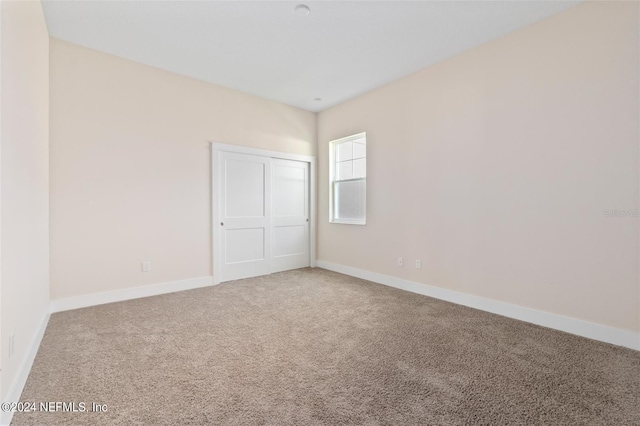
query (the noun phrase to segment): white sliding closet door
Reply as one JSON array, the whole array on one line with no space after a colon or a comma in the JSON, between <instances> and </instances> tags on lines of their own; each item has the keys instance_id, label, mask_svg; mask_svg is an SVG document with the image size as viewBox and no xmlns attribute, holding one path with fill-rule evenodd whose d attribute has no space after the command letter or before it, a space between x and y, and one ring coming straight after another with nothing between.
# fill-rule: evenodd
<instances>
[{"instance_id":1,"label":"white sliding closet door","mask_svg":"<svg viewBox=\"0 0 640 426\"><path fill-rule=\"evenodd\" d=\"M220 191L220 219L222 259L220 281L226 281L262 275L270 274L271 224L270 216L271 206L271 169L271 158L224 152L220 155L219 167Z\"/></svg>"},{"instance_id":2,"label":"white sliding closet door","mask_svg":"<svg viewBox=\"0 0 640 426\"><path fill-rule=\"evenodd\" d=\"M273 159L271 164L272 176L272 257L271 271L275 272L306 267L310 266L309 243L309 163L289 160Z\"/></svg>"},{"instance_id":3,"label":"white sliding closet door","mask_svg":"<svg viewBox=\"0 0 640 426\"><path fill-rule=\"evenodd\" d=\"M218 193L219 223L213 224L220 230L218 234L220 255L218 265L220 282L264 275L271 273L310 266L310 203L309 162L278 159L264 156L225 152L220 152L218 159Z\"/></svg>"}]
</instances>

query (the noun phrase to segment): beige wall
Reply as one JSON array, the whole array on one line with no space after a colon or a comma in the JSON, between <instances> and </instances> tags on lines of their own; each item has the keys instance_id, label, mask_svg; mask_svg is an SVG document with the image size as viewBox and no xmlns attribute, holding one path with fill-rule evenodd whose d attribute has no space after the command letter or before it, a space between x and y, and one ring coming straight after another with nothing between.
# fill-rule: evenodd
<instances>
[{"instance_id":1,"label":"beige wall","mask_svg":"<svg viewBox=\"0 0 640 426\"><path fill-rule=\"evenodd\" d=\"M639 99L639 15L637 2L584 4L319 114L318 128L319 212L318 259L628 330L639 329L638 217L605 217L604 209L639 209L638 183ZM328 224L328 141L366 130L368 142L367 226ZM405 267L396 267L397 256L405 257ZM422 259L423 269L414 269L415 258Z\"/></svg>"},{"instance_id":2,"label":"beige wall","mask_svg":"<svg viewBox=\"0 0 640 426\"><path fill-rule=\"evenodd\" d=\"M211 256L210 141L309 155L315 155L316 115L312 113L164 71L58 40L51 40L51 298L54 299L212 275ZM152 272L141 273L141 261L152 261Z\"/></svg>"},{"instance_id":3,"label":"beige wall","mask_svg":"<svg viewBox=\"0 0 640 426\"><path fill-rule=\"evenodd\" d=\"M5 401L8 393L47 312L49 296L49 228L48 223L49 181L48 170L49 86L49 39L40 2L28 1L2 1L1 48L2 61L1 80L2 103L1 120L1 224L1 351L2 366L0 400ZM15 335L15 354L9 359L8 341L11 334Z\"/></svg>"}]
</instances>

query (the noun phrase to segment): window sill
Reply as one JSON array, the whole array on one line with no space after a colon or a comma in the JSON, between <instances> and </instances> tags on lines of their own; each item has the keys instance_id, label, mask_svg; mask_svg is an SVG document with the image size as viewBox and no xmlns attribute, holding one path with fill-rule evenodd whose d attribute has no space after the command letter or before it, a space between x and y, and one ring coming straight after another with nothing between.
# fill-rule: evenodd
<instances>
[{"instance_id":1,"label":"window sill","mask_svg":"<svg viewBox=\"0 0 640 426\"><path fill-rule=\"evenodd\" d=\"M329 223L336 224L359 225L362 226L366 225L366 221L351 221L347 220L333 219L334 220L330 220Z\"/></svg>"}]
</instances>

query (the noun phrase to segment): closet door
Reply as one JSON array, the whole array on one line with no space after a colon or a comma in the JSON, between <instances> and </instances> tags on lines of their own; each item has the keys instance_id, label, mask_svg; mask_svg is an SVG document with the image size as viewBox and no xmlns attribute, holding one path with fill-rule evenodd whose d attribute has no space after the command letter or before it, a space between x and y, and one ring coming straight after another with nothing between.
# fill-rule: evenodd
<instances>
[{"instance_id":1,"label":"closet door","mask_svg":"<svg viewBox=\"0 0 640 426\"><path fill-rule=\"evenodd\" d=\"M221 152L218 167L220 187L219 199L220 205L220 219L221 252L220 281L227 281L268 274L270 273L271 246L271 159L267 157Z\"/></svg>"},{"instance_id":2,"label":"closet door","mask_svg":"<svg viewBox=\"0 0 640 426\"><path fill-rule=\"evenodd\" d=\"M272 251L271 272L275 272L306 267L310 266L309 233L309 163L298 161L271 159L272 185Z\"/></svg>"}]
</instances>

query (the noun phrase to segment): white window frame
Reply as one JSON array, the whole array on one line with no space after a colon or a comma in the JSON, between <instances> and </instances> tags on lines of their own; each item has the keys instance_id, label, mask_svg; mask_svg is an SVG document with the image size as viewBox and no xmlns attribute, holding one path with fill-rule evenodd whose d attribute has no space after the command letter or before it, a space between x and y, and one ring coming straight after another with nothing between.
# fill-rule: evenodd
<instances>
[{"instance_id":1,"label":"white window frame","mask_svg":"<svg viewBox=\"0 0 640 426\"><path fill-rule=\"evenodd\" d=\"M364 205L364 220L351 220L335 218L334 211L335 213L334 205L335 199L334 195L335 179L335 147L341 143L364 138L366 141L366 132L356 134L329 142L329 164L330 162L329 171L329 222L337 224L366 225L366 191L367 193L366 186L367 177L354 179L355 180L364 180L365 184ZM368 154L367 150L367 156L364 158L367 159Z\"/></svg>"}]
</instances>

